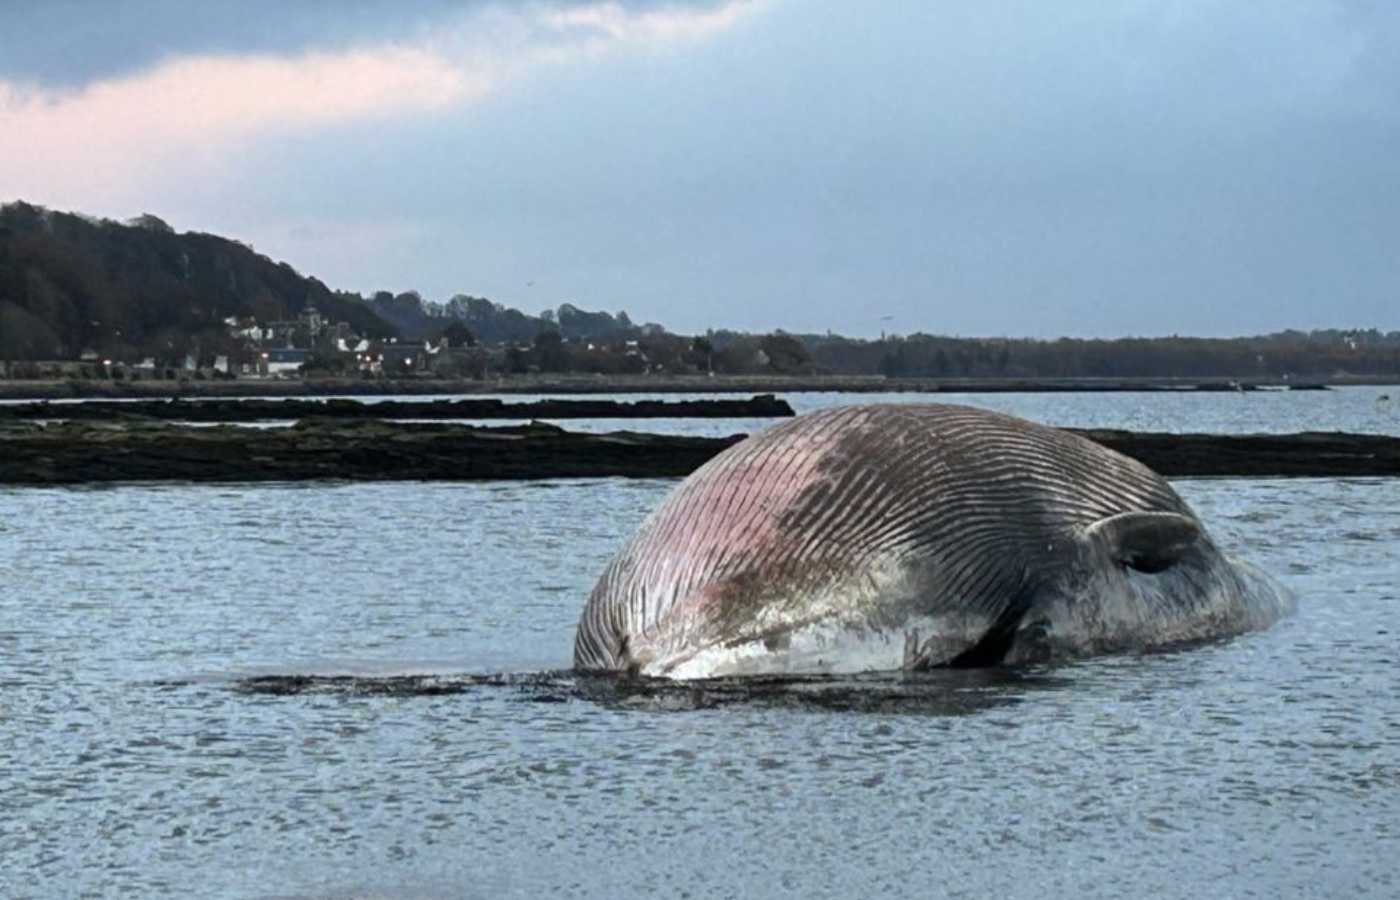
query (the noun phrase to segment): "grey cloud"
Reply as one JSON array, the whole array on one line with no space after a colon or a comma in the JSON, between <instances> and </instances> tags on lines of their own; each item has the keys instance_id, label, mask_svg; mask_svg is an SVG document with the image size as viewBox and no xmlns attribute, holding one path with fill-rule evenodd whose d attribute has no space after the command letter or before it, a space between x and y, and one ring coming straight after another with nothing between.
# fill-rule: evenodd
<instances>
[{"instance_id":1,"label":"grey cloud","mask_svg":"<svg viewBox=\"0 0 1400 900\"><path fill-rule=\"evenodd\" d=\"M244 0L234 3L207 3L184 0L133 0L124 3L105 0L18 0L0 3L0 79L57 87L72 87L141 70L172 56L245 53L282 54L310 48L331 50L358 45L420 38L464 16L494 6L507 10L513 5L474 0ZM541 6L576 6L580 0L560 0ZM649 5L629 0L624 7Z\"/></svg>"},{"instance_id":2,"label":"grey cloud","mask_svg":"<svg viewBox=\"0 0 1400 900\"><path fill-rule=\"evenodd\" d=\"M0 6L0 77L52 86L73 86L142 69L171 56L210 53L280 53L308 46L332 46L362 39L367 31L390 37L459 3L369 0L333 3L257 0L238 3L192 3L181 0L139 0L120 4L95 0L52 0L42 3L7 3Z\"/></svg>"}]
</instances>

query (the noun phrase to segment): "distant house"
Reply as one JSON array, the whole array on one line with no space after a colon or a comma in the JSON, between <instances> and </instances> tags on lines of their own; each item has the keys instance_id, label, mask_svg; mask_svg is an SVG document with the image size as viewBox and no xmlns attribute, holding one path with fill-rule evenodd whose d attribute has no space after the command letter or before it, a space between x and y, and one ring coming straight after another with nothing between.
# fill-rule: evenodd
<instances>
[{"instance_id":1,"label":"distant house","mask_svg":"<svg viewBox=\"0 0 1400 900\"><path fill-rule=\"evenodd\" d=\"M262 326L262 340L267 344L291 347L298 343L307 344L315 344L324 330L329 326L313 304L308 303L302 314L295 319L269 322Z\"/></svg>"},{"instance_id":2,"label":"distant house","mask_svg":"<svg viewBox=\"0 0 1400 900\"><path fill-rule=\"evenodd\" d=\"M229 328L229 332L233 337L240 338L252 344L260 345L267 336L265 332L258 324L256 320L250 317L241 318L235 317L228 317L224 321Z\"/></svg>"},{"instance_id":3,"label":"distant house","mask_svg":"<svg viewBox=\"0 0 1400 900\"><path fill-rule=\"evenodd\" d=\"M295 341L297 329L303 326L301 322L294 320L272 321L265 324L261 327L262 341L268 344L279 345L289 348Z\"/></svg>"},{"instance_id":4,"label":"distant house","mask_svg":"<svg viewBox=\"0 0 1400 900\"><path fill-rule=\"evenodd\" d=\"M260 373L271 377L295 377L312 355L309 350L292 348L270 348L261 354Z\"/></svg>"},{"instance_id":5,"label":"distant house","mask_svg":"<svg viewBox=\"0 0 1400 900\"><path fill-rule=\"evenodd\" d=\"M382 342L370 348L367 355L371 371L395 374L408 374L425 371L434 357L438 355L444 348L442 344L437 345L413 343Z\"/></svg>"}]
</instances>

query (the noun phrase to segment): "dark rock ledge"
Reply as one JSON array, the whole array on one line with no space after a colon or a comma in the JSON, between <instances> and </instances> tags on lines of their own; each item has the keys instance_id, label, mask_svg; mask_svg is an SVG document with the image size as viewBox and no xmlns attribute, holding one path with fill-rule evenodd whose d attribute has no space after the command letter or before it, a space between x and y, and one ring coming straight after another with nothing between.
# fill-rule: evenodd
<instances>
[{"instance_id":1,"label":"dark rock ledge","mask_svg":"<svg viewBox=\"0 0 1400 900\"><path fill-rule=\"evenodd\" d=\"M763 418L790 417L795 413L789 404L769 393L748 398L677 400L545 399L533 401L507 401L491 398L448 400L411 400L389 399L373 403L337 398L322 401L311 399L229 398L191 399L94 400L77 403L50 403L46 401L0 404L0 422L33 420L102 421L131 420L139 418L206 423L305 419L309 417L348 419L378 418L382 419L445 420L624 418Z\"/></svg>"},{"instance_id":2,"label":"dark rock ledge","mask_svg":"<svg viewBox=\"0 0 1400 900\"><path fill-rule=\"evenodd\" d=\"M192 427L159 423L65 423L0 427L0 483L60 484L160 480L212 482L284 481L320 479L369 480L497 480L554 478L683 476L741 436L725 439L692 438L619 432L603 435L576 434L545 424L488 428L448 424L408 424L369 420L306 419L289 428L258 429L235 426Z\"/></svg>"},{"instance_id":3,"label":"dark rock ledge","mask_svg":"<svg viewBox=\"0 0 1400 900\"><path fill-rule=\"evenodd\" d=\"M195 427L152 422L16 424L0 425L0 484L73 484L136 481L238 482L312 480L484 480L611 477L682 477L743 436L704 438L621 432L599 435L574 433L545 424L492 428L440 423L410 424L370 420L306 419L289 428ZM1217 476L1400 476L1400 438L1332 433L1281 435L1182 435L1089 431L1078 432L1145 462L1168 477Z\"/></svg>"}]
</instances>

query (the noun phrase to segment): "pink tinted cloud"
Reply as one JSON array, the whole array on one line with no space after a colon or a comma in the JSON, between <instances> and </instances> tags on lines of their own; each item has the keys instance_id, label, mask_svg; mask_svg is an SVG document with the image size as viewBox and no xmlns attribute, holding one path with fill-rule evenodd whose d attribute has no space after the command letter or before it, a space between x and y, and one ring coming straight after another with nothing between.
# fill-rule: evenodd
<instances>
[{"instance_id":1,"label":"pink tinted cloud","mask_svg":"<svg viewBox=\"0 0 1400 900\"><path fill-rule=\"evenodd\" d=\"M638 12L610 2L564 8L545 5L494 9L490 14L434 33L419 46L390 45L336 53L310 52L297 56L216 56L175 59L130 77L97 82L76 90L47 90L0 82L0 202L16 199L103 215L126 216L182 177L238 181L238 151L250 141L274 141L281 135L338 124L407 115L429 115L457 109L485 95L526 67L564 63L619 47L660 47L677 40L699 40L730 27L757 4L752 0L733 0L711 8L665 7Z\"/></svg>"},{"instance_id":2,"label":"pink tinted cloud","mask_svg":"<svg viewBox=\"0 0 1400 900\"><path fill-rule=\"evenodd\" d=\"M211 57L178 60L133 77L93 84L78 91L45 93L0 83L0 130L8 136L0 147L0 196L80 205L109 195L127 181L187 158L216 155L242 140L270 132L309 128L359 118L436 109L487 92L491 87L490 73L465 71L427 53L411 49L393 48L336 55L311 54L297 58Z\"/></svg>"}]
</instances>

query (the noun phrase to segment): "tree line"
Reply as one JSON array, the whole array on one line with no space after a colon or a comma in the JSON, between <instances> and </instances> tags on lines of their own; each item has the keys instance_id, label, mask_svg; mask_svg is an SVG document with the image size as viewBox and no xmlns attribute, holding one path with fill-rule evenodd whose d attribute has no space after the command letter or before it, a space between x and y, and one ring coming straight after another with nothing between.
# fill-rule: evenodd
<instances>
[{"instance_id":1,"label":"tree line","mask_svg":"<svg viewBox=\"0 0 1400 900\"><path fill-rule=\"evenodd\" d=\"M878 341L859 341L833 336L804 336L816 368L846 374L934 378L1170 378L1183 377L1255 379L1315 378L1342 375L1381 377L1400 374L1400 331L1386 334L1372 330L1359 332L1323 331L1306 333L1294 331L1254 337L1225 338L1165 337L1152 338L1031 340L954 338L923 334L885 338Z\"/></svg>"}]
</instances>

